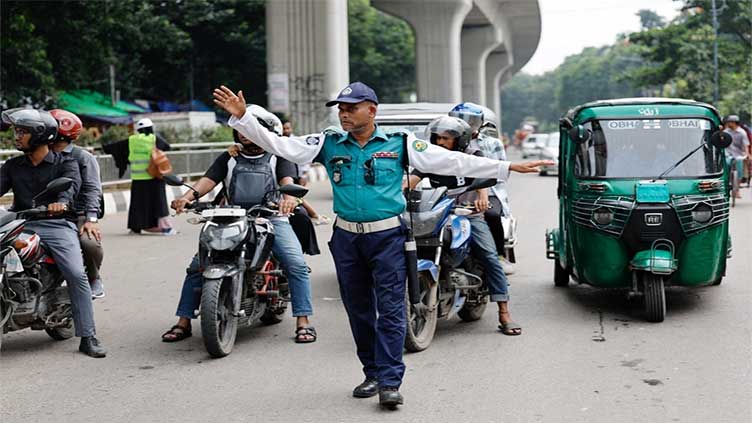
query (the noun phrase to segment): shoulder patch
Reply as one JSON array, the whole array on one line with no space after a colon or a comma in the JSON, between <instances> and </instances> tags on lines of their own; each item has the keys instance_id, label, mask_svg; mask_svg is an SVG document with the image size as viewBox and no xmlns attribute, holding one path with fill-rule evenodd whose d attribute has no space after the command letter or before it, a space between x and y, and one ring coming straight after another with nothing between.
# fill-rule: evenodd
<instances>
[{"instance_id":1,"label":"shoulder patch","mask_svg":"<svg viewBox=\"0 0 752 423\"><path fill-rule=\"evenodd\" d=\"M320 142L320 138L316 136L310 136L306 138L306 144L309 145L314 146L319 144Z\"/></svg>"},{"instance_id":2,"label":"shoulder patch","mask_svg":"<svg viewBox=\"0 0 752 423\"><path fill-rule=\"evenodd\" d=\"M424 151L428 148L428 144L424 141L420 140L414 140L412 144L413 149L418 152L422 152Z\"/></svg>"}]
</instances>

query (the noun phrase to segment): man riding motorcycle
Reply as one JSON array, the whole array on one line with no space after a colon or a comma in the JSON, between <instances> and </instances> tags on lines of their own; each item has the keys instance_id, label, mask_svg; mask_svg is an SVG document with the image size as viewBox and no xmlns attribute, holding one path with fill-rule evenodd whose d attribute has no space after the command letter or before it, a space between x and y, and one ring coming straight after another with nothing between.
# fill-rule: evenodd
<instances>
[{"instance_id":1,"label":"man riding motorcycle","mask_svg":"<svg viewBox=\"0 0 752 423\"><path fill-rule=\"evenodd\" d=\"M74 209L77 216L77 224L79 232L79 238L88 279L91 286L92 298L101 298L105 296L104 288L99 271L103 260L103 250L101 242L101 232L98 224L98 220L102 205L102 187L100 177L100 169L95 156L83 149L73 145L83 129L83 125L80 119L73 113L60 109L54 109L49 112L58 121L58 135L55 141L51 146L52 150L65 156L69 156L76 160L82 180L81 187L74 200Z\"/></svg>"},{"instance_id":2,"label":"man riding motorcycle","mask_svg":"<svg viewBox=\"0 0 752 423\"><path fill-rule=\"evenodd\" d=\"M50 151L49 146L57 137L58 123L49 112L20 108L3 111L1 121L14 127L16 148L25 154L5 161L0 171L0 196L13 189L13 210L26 210L35 206L33 198L44 190L49 181L62 177L68 177L74 182L69 189L58 194L53 199L41 197L36 205L47 204L50 218L26 222L25 228L38 234L49 249L68 286L71 301L76 336L82 338L78 350L92 357L98 358L106 356L106 350L96 338L91 289L85 271L76 227L72 221L66 219L63 214L73 202L81 183L78 165L72 158Z\"/></svg>"},{"instance_id":3,"label":"man riding motorcycle","mask_svg":"<svg viewBox=\"0 0 752 423\"><path fill-rule=\"evenodd\" d=\"M279 185L291 184L297 173L296 165L286 160L269 154L245 137L234 131L235 140L243 146L236 157L231 157L228 151L218 157L207 172L193 187L201 195L208 193L219 183L224 183L227 201L231 204L241 204L246 208L256 204L266 191ZM300 203L294 198L285 196L278 201L279 216L271 219L275 229L275 236L272 250L285 272L289 283L293 315L296 319L295 343L309 343L317 341L317 334L315 328L311 326L308 318L312 313L312 306L309 274L301 246L287 218ZM202 278L199 268L198 256L194 256L193 260L188 269L176 314L179 318L179 322L162 336L163 342L176 342L191 336L191 320L200 303ZM274 131L282 126L277 117L258 106L250 105L248 109L266 129ZM262 168L269 177L263 181L238 178L238 171L248 162L254 162L253 166ZM195 200L193 191L188 191L185 195L173 201L171 207L179 213L185 209L186 205Z\"/></svg>"},{"instance_id":4,"label":"man riding motorcycle","mask_svg":"<svg viewBox=\"0 0 752 423\"><path fill-rule=\"evenodd\" d=\"M508 282L497 255L496 246L490 229L482 215L469 216L472 230L472 255L484 266L485 280L490 292L490 300L497 302L499 310L499 329L506 335L520 335L522 331L521 327L511 320L508 305L509 296L508 291ZM458 117L442 116L429 123L426 129L426 136L432 143L450 150L460 151L477 156L484 156L477 146L471 139L472 129L468 123ZM445 186L449 189L468 185L472 183L464 178L449 176L425 175L415 170L410 177L410 188L416 186L423 177L428 177L432 186ZM472 196L476 193L462 194L457 200L458 203L467 202L474 202L479 212L484 211L481 193L481 201L473 200Z\"/></svg>"}]
</instances>

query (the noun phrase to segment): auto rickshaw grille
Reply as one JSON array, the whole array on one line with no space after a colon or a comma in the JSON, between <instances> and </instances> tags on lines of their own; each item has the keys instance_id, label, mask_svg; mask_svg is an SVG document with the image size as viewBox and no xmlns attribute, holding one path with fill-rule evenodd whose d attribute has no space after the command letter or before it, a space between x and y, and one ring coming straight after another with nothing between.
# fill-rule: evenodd
<instances>
[{"instance_id":1,"label":"auto rickshaw grille","mask_svg":"<svg viewBox=\"0 0 752 423\"><path fill-rule=\"evenodd\" d=\"M573 204L573 220L578 224L593 229L599 230L620 237L630 216L635 203L633 198L620 196L618 197L581 197L575 200ZM613 220L607 225L599 225L592 220L593 211L602 207L606 207L613 211Z\"/></svg>"},{"instance_id":2,"label":"auto rickshaw grille","mask_svg":"<svg viewBox=\"0 0 752 423\"><path fill-rule=\"evenodd\" d=\"M690 235L704 229L721 224L729 220L729 202L724 194L716 194L712 195L695 195L673 196L671 200L672 205L676 211L683 231L686 235ZM702 223L695 221L692 216L692 211L697 205L702 203L708 204L712 211L712 217L708 222Z\"/></svg>"}]
</instances>

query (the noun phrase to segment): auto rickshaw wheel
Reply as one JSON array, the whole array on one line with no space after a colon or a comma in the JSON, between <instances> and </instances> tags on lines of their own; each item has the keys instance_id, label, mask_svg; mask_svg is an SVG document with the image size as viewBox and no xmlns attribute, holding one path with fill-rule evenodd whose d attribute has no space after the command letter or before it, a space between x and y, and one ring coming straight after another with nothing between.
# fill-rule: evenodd
<instances>
[{"instance_id":1,"label":"auto rickshaw wheel","mask_svg":"<svg viewBox=\"0 0 752 423\"><path fill-rule=\"evenodd\" d=\"M556 287L567 287L569 283L569 274L567 270L562 267L558 259L554 259L554 282Z\"/></svg>"},{"instance_id":2,"label":"auto rickshaw wheel","mask_svg":"<svg viewBox=\"0 0 752 423\"><path fill-rule=\"evenodd\" d=\"M648 272L643 273L644 289L644 295L646 318L649 322L661 322L665 319L666 311L666 305L664 281L664 277Z\"/></svg>"}]
</instances>

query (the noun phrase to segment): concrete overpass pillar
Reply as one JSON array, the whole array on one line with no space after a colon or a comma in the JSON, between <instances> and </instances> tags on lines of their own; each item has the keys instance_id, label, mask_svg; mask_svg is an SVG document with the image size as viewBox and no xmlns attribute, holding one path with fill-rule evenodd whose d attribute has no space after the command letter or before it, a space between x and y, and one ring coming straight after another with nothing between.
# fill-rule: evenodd
<instances>
[{"instance_id":1,"label":"concrete overpass pillar","mask_svg":"<svg viewBox=\"0 0 752 423\"><path fill-rule=\"evenodd\" d=\"M460 47L460 36L463 20L472 7L472 0L371 0L372 6L387 13L405 19L414 30L416 42L416 69L418 101L457 103L462 100L462 71Z\"/></svg>"},{"instance_id":2,"label":"concrete overpass pillar","mask_svg":"<svg viewBox=\"0 0 752 423\"><path fill-rule=\"evenodd\" d=\"M494 25L483 25L485 26L462 27L461 38L462 78L462 101L469 101L487 106L487 87L486 67L487 57L501 42L501 32Z\"/></svg>"},{"instance_id":3,"label":"concrete overpass pillar","mask_svg":"<svg viewBox=\"0 0 752 423\"><path fill-rule=\"evenodd\" d=\"M493 110L501 122L501 104L500 95L502 83L507 81L502 81L503 75L507 73L511 74L510 70L513 63L511 56L506 50L501 49L488 53L485 64L486 74L486 106Z\"/></svg>"},{"instance_id":4,"label":"concrete overpass pillar","mask_svg":"<svg viewBox=\"0 0 752 423\"><path fill-rule=\"evenodd\" d=\"M307 133L321 130L331 118L331 111L324 106L325 101L335 97L338 92L349 83L348 23L347 0L266 0L267 68L268 76L268 103L270 110L291 115L296 133Z\"/></svg>"}]
</instances>

